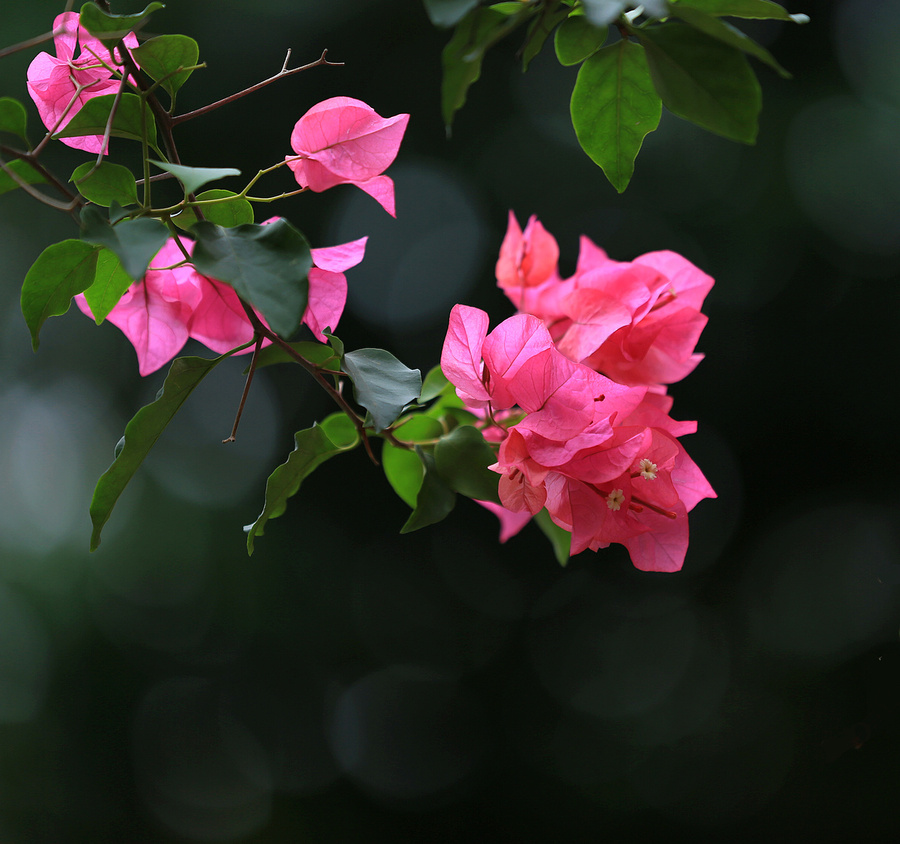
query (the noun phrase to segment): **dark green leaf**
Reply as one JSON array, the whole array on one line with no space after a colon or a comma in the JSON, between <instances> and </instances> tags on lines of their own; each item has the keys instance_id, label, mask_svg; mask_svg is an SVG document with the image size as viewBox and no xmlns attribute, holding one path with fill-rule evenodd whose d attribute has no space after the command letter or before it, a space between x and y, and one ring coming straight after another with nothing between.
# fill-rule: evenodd
<instances>
[{"instance_id":1,"label":"dark green leaf","mask_svg":"<svg viewBox=\"0 0 900 844\"><path fill-rule=\"evenodd\" d=\"M308 272L313 263L307 239L285 219L281 218L269 225L246 224L227 229L202 220L192 227L197 239L192 258L199 273L232 285L240 296L257 308L274 331L285 338L291 336L300 325L308 300Z\"/></svg>"},{"instance_id":2,"label":"dark green leaf","mask_svg":"<svg viewBox=\"0 0 900 844\"><path fill-rule=\"evenodd\" d=\"M560 565L566 566L570 557L571 541L571 534L554 523L546 509L541 509L533 519L551 542L556 558Z\"/></svg>"},{"instance_id":3,"label":"dark green leaf","mask_svg":"<svg viewBox=\"0 0 900 844\"><path fill-rule=\"evenodd\" d=\"M434 449L435 464L438 472L447 485L453 490L476 500L487 500L499 503L498 487L500 476L486 467L497 462L496 454L485 440L481 432L472 426L465 425L456 428L439 440Z\"/></svg>"},{"instance_id":4,"label":"dark green leaf","mask_svg":"<svg viewBox=\"0 0 900 844\"><path fill-rule=\"evenodd\" d=\"M152 13L159 9L165 8L164 4L159 2L152 2L140 13L129 15L112 15L102 11L95 3L90 2L83 5L80 14L80 25L107 45L114 44L129 33L137 31L141 28Z\"/></svg>"},{"instance_id":5,"label":"dark green leaf","mask_svg":"<svg viewBox=\"0 0 900 844\"><path fill-rule=\"evenodd\" d=\"M770 52L737 29L713 16L693 8L688 4L679 3L673 7L673 14L694 28L729 46L736 48L755 57L771 67L784 78L792 77L775 59Z\"/></svg>"},{"instance_id":6,"label":"dark green leaf","mask_svg":"<svg viewBox=\"0 0 900 844\"><path fill-rule=\"evenodd\" d=\"M48 317L66 314L73 296L86 290L94 281L97 263L97 249L81 240L70 239L49 246L41 254L26 274L21 293L21 308L32 337L33 350L38 350L40 328Z\"/></svg>"},{"instance_id":7,"label":"dark green leaf","mask_svg":"<svg viewBox=\"0 0 900 844\"><path fill-rule=\"evenodd\" d=\"M93 530L90 550L95 550L100 544L100 534L121 494L163 431L191 393L212 369L230 355L225 354L214 359L191 357L178 358L173 361L157 399L139 410L125 428L124 444L120 449L117 445L117 456L107 471L101 476L96 486L90 508Z\"/></svg>"},{"instance_id":8,"label":"dark green leaf","mask_svg":"<svg viewBox=\"0 0 900 844\"><path fill-rule=\"evenodd\" d=\"M647 61L654 84L665 106L675 114L727 138L750 144L755 143L758 116L761 106L761 92L759 84L745 57L740 51L686 25L672 22L637 31L637 35L646 49Z\"/></svg>"},{"instance_id":9,"label":"dark green leaf","mask_svg":"<svg viewBox=\"0 0 900 844\"><path fill-rule=\"evenodd\" d=\"M297 493L303 480L328 459L355 446L359 437L349 440L344 422L332 422L326 425L332 417L320 424L300 431L294 435L295 447L286 462L276 468L267 479L264 508L254 523L246 526L248 554L253 554L255 537L263 535L267 521L284 514L288 499ZM346 420L350 421L342 414L334 414Z\"/></svg>"},{"instance_id":10,"label":"dark green leaf","mask_svg":"<svg viewBox=\"0 0 900 844\"><path fill-rule=\"evenodd\" d=\"M683 2L691 7L715 16L726 16L750 19L771 19L801 23L806 23L810 20L806 14L790 14L781 6L769 0L688 0L679 0L671 6L674 12Z\"/></svg>"},{"instance_id":11,"label":"dark green leaf","mask_svg":"<svg viewBox=\"0 0 900 844\"><path fill-rule=\"evenodd\" d=\"M406 405L418 398L422 387L420 370L411 370L390 353L382 349L368 348L346 353L343 357L343 368L353 380L355 398L358 404L366 409L371 415L375 431L379 432L396 420Z\"/></svg>"},{"instance_id":12,"label":"dark green leaf","mask_svg":"<svg viewBox=\"0 0 900 844\"><path fill-rule=\"evenodd\" d=\"M410 508L415 509L418 495L424 479L424 465L416 452L385 443L382 449L381 458L382 468L389 483L396 493Z\"/></svg>"},{"instance_id":13,"label":"dark green leaf","mask_svg":"<svg viewBox=\"0 0 900 844\"><path fill-rule=\"evenodd\" d=\"M186 194L191 194L207 183L230 176L240 175L240 171L234 168L221 168L191 167L161 162L151 159L151 163L161 169L174 175L182 184Z\"/></svg>"},{"instance_id":14,"label":"dark green leaf","mask_svg":"<svg viewBox=\"0 0 900 844\"><path fill-rule=\"evenodd\" d=\"M419 399L420 403L427 403L435 398L447 389L449 382L438 364L428 372L423 381L421 393Z\"/></svg>"},{"instance_id":15,"label":"dark green leaf","mask_svg":"<svg viewBox=\"0 0 900 844\"><path fill-rule=\"evenodd\" d=\"M232 228L236 226L254 222L254 212L251 203L243 197L231 191L220 189L211 189L196 196L197 201L214 200L226 200L202 206L202 214L207 221L225 228ZM182 229L187 230L198 221L197 212L193 208L189 207L172 219Z\"/></svg>"},{"instance_id":16,"label":"dark green leaf","mask_svg":"<svg viewBox=\"0 0 900 844\"><path fill-rule=\"evenodd\" d=\"M571 66L579 63L594 53L602 47L608 35L608 26L595 26L583 15L575 15L567 18L557 29L554 38L554 44L557 57L561 64L565 66Z\"/></svg>"},{"instance_id":17,"label":"dark green leaf","mask_svg":"<svg viewBox=\"0 0 900 844\"><path fill-rule=\"evenodd\" d=\"M344 354L344 344L339 338L331 333L327 329L322 332L329 340L329 344L338 358L343 358Z\"/></svg>"},{"instance_id":18,"label":"dark green leaf","mask_svg":"<svg viewBox=\"0 0 900 844\"><path fill-rule=\"evenodd\" d=\"M456 495L445 483L437 472L434 459L432 455L417 447L416 450L425 469L424 477L416 499L415 509L401 529L401 534L408 533L441 521L450 513L455 505Z\"/></svg>"},{"instance_id":19,"label":"dark green leaf","mask_svg":"<svg viewBox=\"0 0 900 844\"><path fill-rule=\"evenodd\" d=\"M124 205L137 204L138 200L135 179L129 168L103 160L98 166L95 160L81 165L74 171L70 180L74 184L81 195L100 206L108 207L114 202Z\"/></svg>"},{"instance_id":20,"label":"dark green leaf","mask_svg":"<svg viewBox=\"0 0 900 844\"><path fill-rule=\"evenodd\" d=\"M27 184L34 184L46 182L46 178L23 159L16 159L9 162L4 162L0 170L0 195L16 189L21 186L7 171L11 171Z\"/></svg>"},{"instance_id":21,"label":"dark green leaf","mask_svg":"<svg viewBox=\"0 0 900 844\"><path fill-rule=\"evenodd\" d=\"M572 121L580 144L589 157L602 168L608 179L620 194L627 186L634 171L634 162L646 135L657 128L661 114L661 102L653 87L644 51L639 45L623 39L595 53L579 69L570 104Z\"/></svg>"},{"instance_id":22,"label":"dark green leaf","mask_svg":"<svg viewBox=\"0 0 900 844\"><path fill-rule=\"evenodd\" d=\"M98 325L102 323L108 314L121 298L133 282L131 278L125 271L116 255L107 249L101 248L98 252L94 283L84 291L85 298Z\"/></svg>"},{"instance_id":23,"label":"dark green leaf","mask_svg":"<svg viewBox=\"0 0 900 844\"><path fill-rule=\"evenodd\" d=\"M198 64L199 56L199 49L196 41L188 36L179 34L166 34L148 40L133 50L132 54L142 70L155 81L159 82L174 100L176 93L193 72L192 68Z\"/></svg>"},{"instance_id":24,"label":"dark green leaf","mask_svg":"<svg viewBox=\"0 0 900 844\"><path fill-rule=\"evenodd\" d=\"M555 9L545 8L532 22L528 29L526 39L522 49L523 72L527 70L530 63L539 53L547 38L557 25L566 19L570 11L566 6L561 9Z\"/></svg>"},{"instance_id":25,"label":"dark green leaf","mask_svg":"<svg viewBox=\"0 0 900 844\"><path fill-rule=\"evenodd\" d=\"M66 126L53 136L57 138L104 134L116 94L108 94L95 97L87 101ZM123 93L112 121L111 135L138 141L142 140L142 102L138 95L130 93ZM156 124L148 107L146 114L146 121L148 141L152 147L157 148Z\"/></svg>"},{"instance_id":26,"label":"dark green leaf","mask_svg":"<svg viewBox=\"0 0 900 844\"><path fill-rule=\"evenodd\" d=\"M137 280L143 277L151 260L167 241L169 237L168 229L160 221L150 218L126 219L114 226L109 225L104 216L95 206L87 206L82 212L82 239L90 243L105 246L117 255L125 271L132 279Z\"/></svg>"},{"instance_id":27,"label":"dark green leaf","mask_svg":"<svg viewBox=\"0 0 900 844\"><path fill-rule=\"evenodd\" d=\"M0 131L15 135L23 140L28 144L27 131L27 114L24 106L17 99L3 96L0 100Z\"/></svg>"},{"instance_id":28,"label":"dark green leaf","mask_svg":"<svg viewBox=\"0 0 900 844\"><path fill-rule=\"evenodd\" d=\"M114 200L110 204L108 213L109 217L109 222L114 225L129 215L133 209L127 206L123 207L120 203Z\"/></svg>"},{"instance_id":29,"label":"dark green leaf","mask_svg":"<svg viewBox=\"0 0 900 844\"><path fill-rule=\"evenodd\" d=\"M510 17L487 8L474 8L458 25L453 36L442 52L443 77L442 86L442 112L444 121L449 131L454 115L465 103L468 89L480 76L483 57L490 47L508 34L522 21L517 17Z\"/></svg>"},{"instance_id":30,"label":"dark green leaf","mask_svg":"<svg viewBox=\"0 0 900 844\"><path fill-rule=\"evenodd\" d=\"M467 13L478 5L479 0L423 0L426 12L433 25L444 28L456 25Z\"/></svg>"}]
</instances>

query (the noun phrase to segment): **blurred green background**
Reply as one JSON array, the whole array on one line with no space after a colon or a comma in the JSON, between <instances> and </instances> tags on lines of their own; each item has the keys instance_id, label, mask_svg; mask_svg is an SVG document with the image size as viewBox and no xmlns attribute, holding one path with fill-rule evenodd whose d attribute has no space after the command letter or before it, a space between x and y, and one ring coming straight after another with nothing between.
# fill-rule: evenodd
<instances>
[{"instance_id":1,"label":"blurred green background","mask_svg":"<svg viewBox=\"0 0 900 844\"><path fill-rule=\"evenodd\" d=\"M439 115L440 51L450 34L432 29L419 2L170 0L151 29L194 36L207 64L180 93L180 111L199 107L277 72L289 47L296 65L315 59L324 47L344 68L316 68L183 126L177 135L183 163L255 171L283 159L294 122L315 102L339 94L363 99L383 115L412 114L396 164L397 220L351 186L274 204L319 247L370 235L366 260L348 273L351 295L339 333L349 348L381 345L424 372L437 362L450 306L459 301L487 308L497 322L511 312L492 275L509 208L524 222L535 213L560 242L563 275L572 272L582 232L622 261L655 249L676 249L716 278L697 371L672 389L675 418L700 420L686 445L720 495L691 514L692 543L682 573L656 576L635 571L620 547L577 557L563 570L534 526L500 547L494 518L467 500L440 526L399 537L408 510L359 450L320 468L247 559L242 531L262 507L265 476L292 448L292 433L331 410L299 370L264 369L256 378L236 445L223 446L242 390L241 362L218 368L194 394L120 501L97 552L88 554L90 494L130 416L157 393L165 373L139 379L133 349L115 327L95 325L75 310L46 324L35 356L18 305L20 281L46 244L77 234L69 219L13 192L0 198L0 835L2 842L396 842L642 840L689 834L697 840L883 840L900 831L895 802L900 746L900 619L896 483L898 271L900 267L900 8L849 0L790 6L813 17L808 26L754 25L752 31L796 77L788 82L757 65L765 97L758 143L745 149L665 114L659 130L647 138L630 188L620 197L578 147L566 111L576 68L561 68L548 47L523 77L515 60L518 35L491 52L448 141ZM3 7L3 46L47 30L63 3L34 0ZM0 61L0 92L27 102L35 139L41 129L23 82L34 49ZM60 147L47 160L67 175L85 158ZM291 186L281 170L266 182L273 194ZM145 4L121 0L112 11L134 13Z\"/></svg>"}]
</instances>

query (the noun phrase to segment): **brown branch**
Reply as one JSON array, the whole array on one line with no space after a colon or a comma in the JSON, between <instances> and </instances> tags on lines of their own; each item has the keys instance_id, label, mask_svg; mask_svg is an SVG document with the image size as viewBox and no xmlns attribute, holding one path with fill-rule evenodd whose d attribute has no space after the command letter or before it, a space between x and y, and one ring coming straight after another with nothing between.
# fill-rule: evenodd
<instances>
[{"instance_id":1,"label":"brown branch","mask_svg":"<svg viewBox=\"0 0 900 844\"><path fill-rule=\"evenodd\" d=\"M282 68L277 74L248 88L201 108L170 118L173 126L188 120L205 114L255 92L268 85L278 80L315 67L324 65L333 66L342 66L344 62L331 62L326 59L327 50L323 50L321 57L313 62L290 70L286 69L290 54L289 49Z\"/></svg>"}]
</instances>

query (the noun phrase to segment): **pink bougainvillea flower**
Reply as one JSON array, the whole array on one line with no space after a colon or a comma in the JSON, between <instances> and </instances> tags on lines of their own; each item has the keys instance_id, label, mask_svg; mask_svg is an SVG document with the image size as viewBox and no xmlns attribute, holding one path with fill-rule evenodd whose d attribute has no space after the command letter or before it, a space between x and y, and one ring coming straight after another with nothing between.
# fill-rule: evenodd
<instances>
[{"instance_id":1,"label":"pink bougainvillea flower","mask_svg":"<svg viewBox=\"0 0 900 844\"><path fill-rule=\"evenodd\" d=\"M518 532L531 517L545 508L553 522L571 533L571 554L602 548L614 542L626 546L637 568L669 572L682 566L688 542L687 513L702 499L716 494L676 438L694 431L697 425L670 419L671 397L647 387L622 385L558 352L546 327L536 317L522 314L509 318L488 333L488 316L478 309L457 304L452 311L442 353L441 367L463 401L490 423L488 440L499 443L497 462L489 467L500 475L498 483L501 506L480 501L500 518L503 541Z\"/></svg>"},{"instance_id":2,"label":"pink bougainvillea flower","mask_svg":"<svg viewBox=\"0 0 900 844\"><path fill-rule=\"evenodd\" d=\"M175 357L190 337L220 355L253 340L253 326L235 290L226 283L200 275L191 264L185 262L184 251L170 238L153 259L143 279L132 284L106 318L122 330L136 350L141 376L148 375L163 366ZM309 301L302 321L324 342L323 328L336 328L346 300L347 286L343 271L359 263L363 258L367 237L349 243L311 250L315 266L309 272ZM83 293L75 297L80 310L93 317ZM179 237L183 249L190 255L194 241ZM253 350L249 348L237 354L246 354ZM261 345L269 345L271 341L266 338ZM257 315L265 325L265 319L257 311Z\"/></svg>"},{"instance_id":3,"label":"pink bougainvillea flower","mask_svg":"<svg viewBox=\"0 0 900 844\"><path fill-rule=\"evenodd\" d=\"M714 280L681 256L669 250L645 254L630 262L615 262L586 237L581 238L576 273L563 280L556 271L557 245L532 216L523 234L512 214L497 266L497 282L520 312L532 314L546 323L559 350L573 361L581 362L619 382L632 385L661 385L674 383L689 374L703 357L693 351L707 320L700 310Z\"/></svg>"},{"instance_id":4,"label":"pink bougainvillea flower","mask_svg":"<svg viewBox=\"0 0 900 844\"><path fill-rule=\"evenodd\" d=\"M119 62L102 43L79 25L79 13L67 12L57 16L54 23L56 57L42 51L34 59L27 69L27 88L36 105L42 121L49 130L57 131L65 126L89 99L102 95L117 93L121 82L112 70ZM63 144L92 153L101 153L102 135L60 138ZM133 49L139 45L133 32L123 38L126 47ZM80 47L79 56L75 56L76 46Z\"/></svg>"},{"instance_id":5,"label":"pink bougainvillea flower","mask_svg":"<svg viewBox=\"0 0 900 844\"><path fill-rule=\"evenodd\" d=\"M317 104L298 120L291 135L291 145L296 155L285 157L300 186L318 193L340 184L354 184L376 199L392 216L396 216L393 181L382 173L395 159L409 119L408 113L382 119L367 103L348 97L335 97Z\"/></svg>"}]
</instances>

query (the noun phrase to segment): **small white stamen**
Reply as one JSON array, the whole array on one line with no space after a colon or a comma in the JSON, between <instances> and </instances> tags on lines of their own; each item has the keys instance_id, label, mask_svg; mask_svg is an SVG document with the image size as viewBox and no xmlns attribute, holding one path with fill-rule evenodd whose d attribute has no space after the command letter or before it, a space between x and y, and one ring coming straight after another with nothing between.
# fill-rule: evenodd
<instances>
[{"instance_id":1,"label":"small white stamen","mask_svg":"<svg viewBox=\"0 0 900 844\"><path fill-rule=\"evenodd\" d=\"M648 459L645 458L640 461L640 473L643 478L647 480L652 480L656 478L658 469L657 465Z\"/></svg>"},{"instance_id":2,"label":"small white stamen","mask_svg":"<svg viewBox=\"0 0 900 844\"><path fill-rule=\"evenodd\" d=\"M622 489L614 489L607 495L607 505L610 510L618 511L624 501L624 495Z\"/></svg>"}]
</instances>

